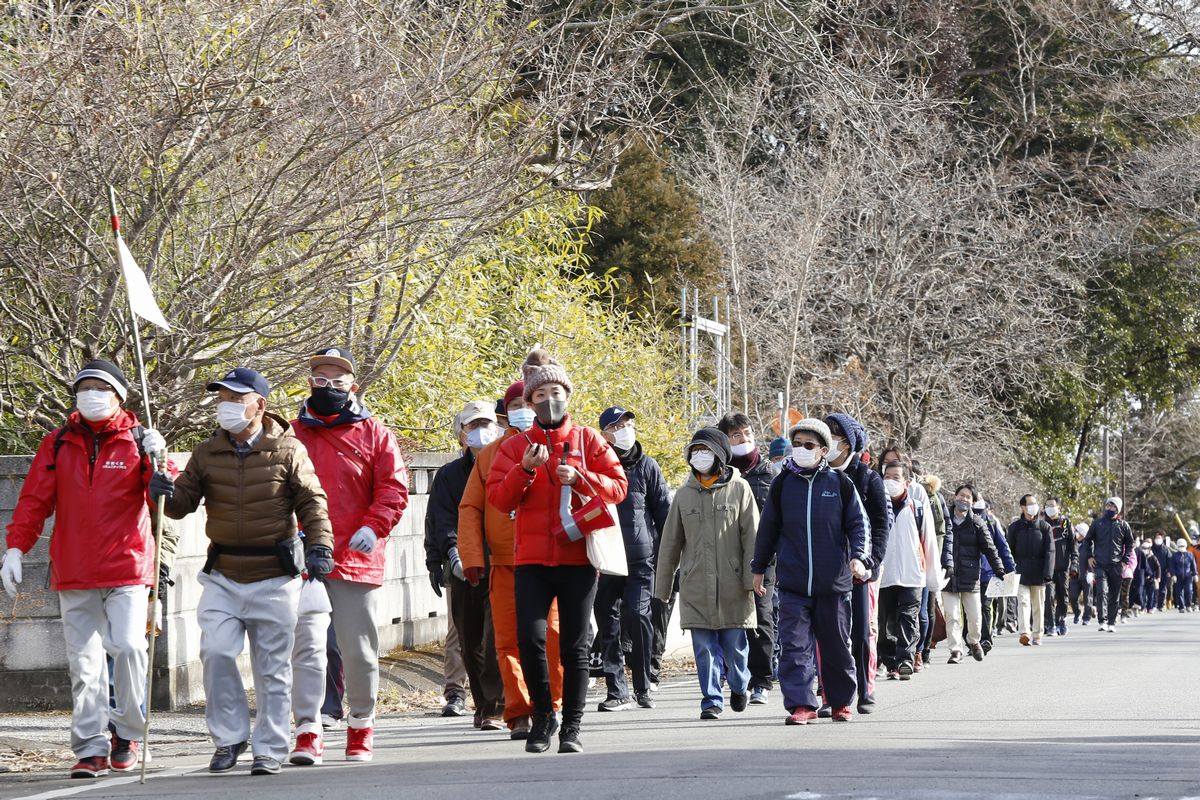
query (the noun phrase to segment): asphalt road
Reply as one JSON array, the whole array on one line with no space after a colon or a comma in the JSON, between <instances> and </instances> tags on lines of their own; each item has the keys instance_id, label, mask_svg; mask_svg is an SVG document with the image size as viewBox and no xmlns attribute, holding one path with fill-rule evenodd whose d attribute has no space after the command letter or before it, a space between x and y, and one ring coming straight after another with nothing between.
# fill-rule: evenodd
<instances>
[{"instance_id":1,"label":"asphalt road","mask_svg":"<svg viewBox=\"0 0 1200 800\"><path fill-rule=\"evenodd\" d=\"M591 698L583 729L583 755L530 755L504 734L476 732L467 720L414 715L387 717L378 722L374 763L352 765L340 759L345 733L330 733L325 766L287 769L279 776L249 777L246 757L234 773L213 777L204 772L211 749L195 740L160 746L144 787L134 777L114 776L84 783L46 774L0 776L0 800L47 800L51 798L251 796L258 800L401 798L444 799L644 798L658 800L710 798L985 798L1200 797L1199 683L1200 615L1168 612L1125 624L1113 635L1079 627L1039 648L1023 647L1007 634L983 663L945 664L946 651L935 651L934 666L907 683L879 681L877 713L840 724L824 720L806 727L786 727L780 694L773 691L770 703L710 723L698 720L699 699L694 680L682 679L663 686L656 709L600 714Z\"/></svg>"}]
</instances>

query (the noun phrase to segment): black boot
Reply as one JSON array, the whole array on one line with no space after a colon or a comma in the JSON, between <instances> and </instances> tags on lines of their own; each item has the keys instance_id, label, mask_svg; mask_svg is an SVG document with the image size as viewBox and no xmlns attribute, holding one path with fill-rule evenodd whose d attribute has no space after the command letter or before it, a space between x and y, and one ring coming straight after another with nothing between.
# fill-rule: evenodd
<instances>
[{"instance_id":1,"label":"black boot","mask_svg":"<svg viewBox=\"0 0 1200 800\"><path fill-rule=\"evenodd\" d=\"M549 750L552 736L557 732L559 727L556 715L552 712L548 714L534 713L531 728L525 746L526 751L532 753L543 753Z\"/></svg>"},{"instance_id":2,"label":"black boot","mask_svg":"<svg viewBox=\"0 0 1200 800\"><path fill-rule=\"evenodd\" d=\"M579 728L577 724L571 723L564 723L560 736L560 740L559 753L578 753L584 750L579 738Z\"/></svg>"}]
</instances>

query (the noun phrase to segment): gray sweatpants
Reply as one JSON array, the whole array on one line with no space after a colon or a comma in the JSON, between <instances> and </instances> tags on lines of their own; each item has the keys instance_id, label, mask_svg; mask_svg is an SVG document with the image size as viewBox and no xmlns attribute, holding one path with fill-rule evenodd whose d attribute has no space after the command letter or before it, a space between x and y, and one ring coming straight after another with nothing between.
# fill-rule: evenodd
<instances>
[{"instance_id":1,"label":"gray sweatpants","mask_svg":"<svg viewBox=\"0 0 1200 800\"><path fill-rule=\"evenodd\" d=\"M200 652L206 701L205 716L211 738L217 746L230 746L251 738L249 706L237 662L248 634L257 709L252 745L252 754L284 760L288 755L290 699L292 680L291 660L298 612L300 579L284 576L246 584L234 582L215 570L198 576L203 588L198 608L198 619L201 630Z\"/></svg>"},{"instance_id":2,"label":"gray sweatpants","mask_svg":"<svg viewBox=\"0 0 1200 800\"><path fill-rule=\"evenodd\" d=\"M291 708L296 735L307 733L322 733L321 710L326 689L327 653L327 641L331 610L328 593L323 582L306 581L301 588L300 611L297 621L292 657L293 678Z\"/></svg>"},{"instance_id":3,"label":"gray sweatpants","mask_svg":"<svg viewBox=\"0 0 1200 800\"><path fill-rule=\"evenodd\" d=\"M373 728L379 680L379 664L378 603L381 587L337 579L327 579L326 584L332 609L332 620L342 658L345 682L345 699L349 709L347 724L350 728Z\"/></svg>"},{"instance_id":4,"label":"gray sweatpants","mask_svg":"<svg viewBox=\"0 0 1200 800\"><path fill-rule=\"evenodd\" d=\"M72 687L73 710L71 728L71 748L78 758L109 755L110 747L108 726L110 721L121 738L139 741L143 738L145 718L141 709L145 696L148 656L146 634L149 588L144 586L126 586L104 589L59 591L59 601ZM109 707L109 679L106 653L112 656L115 709Z\"/></svg>"}]
</instances>

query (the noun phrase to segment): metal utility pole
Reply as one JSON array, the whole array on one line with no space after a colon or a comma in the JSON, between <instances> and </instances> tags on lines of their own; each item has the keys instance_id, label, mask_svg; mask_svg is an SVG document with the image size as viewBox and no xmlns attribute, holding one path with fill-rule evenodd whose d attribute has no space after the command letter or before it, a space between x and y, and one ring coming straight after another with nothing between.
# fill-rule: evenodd
<instances>
[{"instance_id":1,"label":"metal utility pole","mask_svg":"<svg viewBox=\"0 0 1200 800\"><path fill-rule=\"evenodd\" d=\"M705 418L712 420L729 410L732 404L732 385L733 375L731 331L729 323L729 299L725 299L726 319L721 321L721 300L715 296L712 300L712 318L702 316L699 290L683 287L681 291L681 339L683 355L683 373L687 384L688 412L693 423ZM706 378L711 374L712 384L702 384L701 360L707 360L708 345L702 355L701 333L706 334L705 345L710 344L713 361L710 374L708 367L703 373Z\"/></svg>"}]
</instances>

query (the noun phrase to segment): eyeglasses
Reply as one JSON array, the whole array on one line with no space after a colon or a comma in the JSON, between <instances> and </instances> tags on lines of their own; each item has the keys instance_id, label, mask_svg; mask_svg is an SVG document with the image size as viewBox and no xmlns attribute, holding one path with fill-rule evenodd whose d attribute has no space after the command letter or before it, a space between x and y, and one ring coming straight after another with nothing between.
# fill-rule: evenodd
<instances>
[{"instance_id":1,"label":"eyeglasses","mask_svg":"<svg viewBox=\"0 0 1200 800\"><path fill-rule=\"evenodd\" d=\"M805 442L793 442L793 448L801 448L807 450L812 450L825 446L821 444L809 441Z\"/></svg>"},{"instance_id":2,"label":"eyeglasses","mask_svg":"<svg viewBox=\"0 0 1200 800\"><path fill-rule=\"evenodd\" d=\"M333 379L323 376L314 375L310 377L314 387L321 388L333 388L341 390L349 389L352 384L352 380L340 378L338 379Z\"/></svg>"},{"instance_id":3,"label":"eyeglasses","mask_svg":"<svg viewBox=\"0 0 1200 800\"><path fill-rule=\"evenodd\" d=\"M634 424L633 420L624 420L610 425L604 430L617 431L627 428L634 429Z\"/></svg>"}]
</instances>

